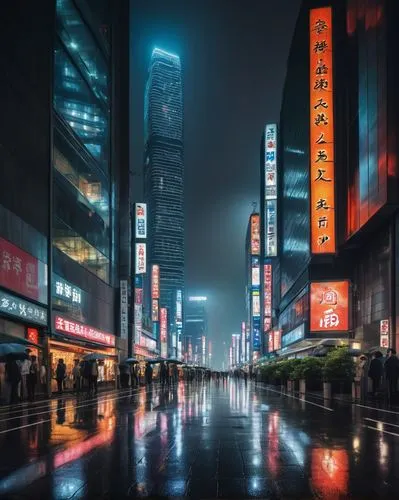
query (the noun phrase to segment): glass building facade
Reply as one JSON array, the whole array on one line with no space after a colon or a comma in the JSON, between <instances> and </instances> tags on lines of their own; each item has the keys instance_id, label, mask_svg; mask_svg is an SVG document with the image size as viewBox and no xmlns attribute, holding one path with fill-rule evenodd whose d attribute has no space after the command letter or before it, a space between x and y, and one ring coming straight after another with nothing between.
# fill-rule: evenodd
<instances>
[{"instance_id":1,"label":"glass building facade","mask_svg":"<svg viewBox=\"0 0 399 500\"><path fill-rule=\"evenodd\" d=\"M155 48L151 58L145 94L145 162L144 166L145 196L149 209L149 239L149 264L158 264L160 268L160 304L173 312L177 290L184 290L184 178L183 155L183 101L180 57Z\"/></svg>"}]
</instances>

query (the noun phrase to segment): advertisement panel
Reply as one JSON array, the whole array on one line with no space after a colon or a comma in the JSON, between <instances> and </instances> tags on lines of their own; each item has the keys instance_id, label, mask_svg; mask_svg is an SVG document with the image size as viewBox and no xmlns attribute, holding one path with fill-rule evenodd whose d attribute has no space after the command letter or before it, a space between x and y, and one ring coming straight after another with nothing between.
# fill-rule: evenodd
<instances>
[{"instance_id":1,"label":"advertisement panel","mask_svg":"<svg viewBox=\"0 0 399 500\"><path fill-rule=\"evenodd\" d=\"M263 300L264 318L264 332L267 333L271 327L272 323L272 264L264 264L264 296Z\"/></svg>"},{"instance_id":2,"label":"advertisement panel","mask_svg":"<svg viewBox=\"0 0 399 500\"><path fill-rule=\"evenodd\" d=\"M347 332L349 328L349 283L346 279L341 281L321 282L312 282L310 286L310 332L319 332L323 331L330 332Z\"/></svg>"},{"instance_id":3,"label":"advertisement panel","mask_svg":"<svg viewBox=\"0 0 399 500\"><path fill-rule=\"evenodd\" d=\"M138 274L145 274L146 272L146 244L144 243L136 243L136 250L135 269L135 273Z\"/></svg>"},{"instance_id":4,"label":"advertisement panel","mask_svg":"<svg viewBox=\"0 0 399 500\"><path fill-rule=\"evenodd\" d=\"M159 321L159 303L158 299L152 299L152 321L155 322Z\"/></svg>"},{"instance_id":5,"label":"advertisement panel","mask_svg":"<svg viewBox=\"0 0 399 500\"><path fill-rule=\"evenodd\" d=\"M167 309L165 308L160 308L160 335L161 353L161 357L167 358L167 346L168 324Z\"/></svg>"},{"instance_id":6,"label":"advertisement panel","mask_svg":"<svg viewBox=\"0 0 399 500\"><path fill-rule=\"evenodd\" d=\"M25 297L43 303L47 303L47 266L37 259L5 239L0 238L0 285L3 287L18 293Z\"/></svg>"},{"instance_id":7,"label":"advertisement panel","mask_svg":"<svg viewBox=\"0 0 399 500\"><path fill-rule=\"evenodd\" d=\"M386 319L380 321L380 347L385 348L389 348L390 341L389 338L389 321L390 320Z\"/></svg>"},{"instance_id":8,"label":"advertisement panel","mask_svg":"<svg viewBox=\"0 0 399 500\"><path fill-rule=\"evenodd\" d=\"M260 315L260 299L259 290L253 290L252 293L252 313L253 317L259 317Z\"/></svg>"},{"instance_id":9,"label":"advertisement panel","mask_svg":"<svg viewBox=\"0 0 399 500\"><path fill-rule=\"evenodd\" d=\"M265 241L265 257L273 257L277 256L277 124L267 124L265 130Z\"/></svg>"},{"instance_id":10,"label":"advertisement panel","mask_svg":"<svg viewBox=\"0 0 399 500\"><path fill-rule=\"evenodd\" d=\"M241 326L241 362L245 363L246 361L246 322L244 321L242 321Z\"/></svg>"},{"instance_id":11,"label":"advertisement panel","mask_svg":"<svg viewBox=\"0 0 399 500\"><path fill-rule=\"evenodd\" d=\"M127 339L128 335L128 284L127 280L120 280L120 334L122 339Z\"/></svg>"},{"instance_id":12,"label":"advertisement panel","mask_svg":"<svg viewBox=\"0 0 399 500\"><path fill-rule=\"evenodd\" d=\"M152 265L151 274L151 293L152 299L159 299L160 293L160 270L159 265L155 264Z\"/></svg>"},{"instance_id":13,"label":"advertisement panel","mask_svg":"<svg viewBox=\"0 0 399 500\"><path fill-rule=\"evenodd\" d=\"M270 332L268 335L268 352L270 353L274 351L274 337L273 332Z\"/></svg>"},{"instance_id":14,"label":"advertisement panel","mask_svg":"<svg viewBox=\"0 0 399 500\"><path fill-rule=\"evenodd\" d=\"M135 235L136 239L147 239L147 205L144 203L135 203Z\"/></svg>"},{"instance_id":15,"label":"advertisement panel","mask_svg":"<svg viewBox=\"0 0 399 500\"><path fill-rule=\"evenodd\" d=\"M76 305L78 306L82 305L82 290L78 287L70 283L57 275L53 274L53 296L54 296L72 305Z\"/></svg>"},{"instance_id":16,"label":"advertisement panel","mask_svg":"<svg viewBox=\"0 0 399 500\"><path fill-rule=\"evenodd\" d=\"M281 349L281 330L277 329L276 328L273 332L273 337L274 351Z\"/></svg>"},{"instance_id":17,"label":"advertisement panel","mask_svg":"<svg viewBox=\"0 0 399 500\"><path fill-rule=\"evenodd\" d=\"M115 335L102 331L87 325L73 321L58 315L54 317L55 323L55 330L77 338L110 347L115 347Z\"/></svg>"},{"instance_id":18,"label":"advertisement panel","mask_svg":"<svg viewBox=\"0 0 399 500\"><path fill-rule=\"evenodd\" d=\"M141 335L142 333L142 318L143 316L142 311L143 305L142 307L143 301L143 288L135 288L134 303L134 344L140 344Z\"/></svg>"},{"instance_id":19,"label":"advertisement panel","mask_svg":"<svg viewBox=\"0 0 399 500\"><path fill-rule=\"evenodd\" d=\"M260 262L259 257L254 257L253 255L252 260L252 287L259 287L260 285Z\"/></svg>"},{"instance_id":20,"label":"advertisement panel","mask_svg":"<svg viewBox=\"0 0 399 500\"><path fill-rule=\"evenodd\" d=\"M0 312L4 313L27 322L36 323L42 325L47 325L47 309L7 293L0 290Z\"/></svg>"},{"instance_id":21,"label":"advertisement panel","mask_svg":"<svg viewBox=\"0 0 399 500\"><path fill-rule=\"evenodd\" d=\"M251 254L254 255L260 255L260 221L259 214L252 214L250 219L251 235Z\"/></svg>"},{"instance_id":22,"label":"advertisement panel","mask_svg":"<svg viewBox=\"0 0 399 500\"><path fill-rule=\"evenodd\" d=\"M260 317L256 317L258 318L253 318L253 351L257 352L260 351L261 344L260 329Z\"/></svg>"},{"instance_id":23,"label":"advertisement panel","mask_svg":"<svg viewBox=\"0 0 399 500\"><path fill-rule=\"evenodd\" d=\"M311 247L312 253L317 254L335 253L336 249L335 222L335 167L334 148L335 144L334 133L334 98L332 27L332 12L331 7L323 7L310 10L310 81L310 155Z\"/></svg>"},{"instance_id":24,"label":"advertisement panel","mask_svg":"<svg viewBox=\"0 0 399 500\"><path fill-rule=\"evenodd\" d=\"M176 295L176 321L177 323L182 322L182 300L183 302L182 294L182 290L177 290Z\"/></svg>"}]
</instances>

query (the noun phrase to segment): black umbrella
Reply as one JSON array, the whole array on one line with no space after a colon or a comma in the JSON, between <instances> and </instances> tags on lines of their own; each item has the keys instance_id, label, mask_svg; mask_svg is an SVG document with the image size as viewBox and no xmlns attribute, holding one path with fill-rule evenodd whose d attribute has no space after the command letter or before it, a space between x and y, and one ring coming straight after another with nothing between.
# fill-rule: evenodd
<instances>
[{"instance_id":1,"label":"black umbrella","mask_svg":"<svg viewBox=\"0 0 399 500\"><path fill-rule=\"evenodd\" d=\"M0 359L3 361L11 358L15 360L23 360L29 358L29 354L28 354L30 350L24 345L16 343L4 343L0 345Z\"/></svg>"}]
</instances>

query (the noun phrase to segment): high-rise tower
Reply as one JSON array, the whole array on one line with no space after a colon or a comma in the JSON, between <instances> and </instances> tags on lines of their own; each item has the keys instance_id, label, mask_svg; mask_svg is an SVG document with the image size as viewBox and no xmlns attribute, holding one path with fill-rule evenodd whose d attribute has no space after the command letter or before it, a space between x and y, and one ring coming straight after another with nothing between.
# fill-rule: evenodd
<instances>
[{"instance_id":1,"label":"high-rise tower","mask_svg":"<svg viewBox=\"0 0 399 500\"><path fill-rule=\"evenodd\" d=\"M145 195L149 210L149 223L148 240L150 264L158 264L160 268L160 305L169 309L169 324L173 331L172 321L175 316L176 294L178 290L184 291L184 179L183 156L183 102L180 58L156 47L152 53L145 93L145 146L144 165Z\"/></svg>"}]
</instances>

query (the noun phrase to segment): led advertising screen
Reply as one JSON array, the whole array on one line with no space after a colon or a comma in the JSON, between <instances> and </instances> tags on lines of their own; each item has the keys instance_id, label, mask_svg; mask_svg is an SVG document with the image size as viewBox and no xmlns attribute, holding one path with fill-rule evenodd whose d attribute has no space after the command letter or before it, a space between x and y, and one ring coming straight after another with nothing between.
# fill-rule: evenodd
<instances>
[{"instance_id":1,"label":"led advertising screen","mask_svg":"<svg viewBox=\"0 0 399 500\"><path fill-rule=\"evenodd\" d=\"M161 357L167 358L167 342L168 326L167 309L165 308L160 308L160 335L161 353Z\"/></svg>"},{"instance_id":2,"label":"led advertising screen","mask_svg":"<svg viewBox=\"0 0 399 500\"><path fill-rule=\"evenodd\" d=\"M159 265L155 264L153 264L151 270L151 293L152 299L159 299L160 297L160 270Z\"/></svg>"},{"instance_id":3,"label":"led advertising screen","mask_svg":"<svg viewBox=\"0 0 399 500\"><path fill-rule=\"evenodd\" d=\"M349 283L346 279L341 281L321 282L312 282L310 288L310 332L347 332L349 328Z\"/></svg>"},{"instance_id":4,"label":"led advertising screen","mask_svg":"<svg viewBox=\"0 0 399 500\"><path fill-rule=\"evenodd\" d=\"M251 235L251 254L254 255L260 255L260 219L258 214L252 214L250 219Z\"/></svg>"},{"instance_id":5,"label":"led advertising screen","mask_svg":"<svg viewBox=\"0 0 399 500\"><path fill-rule=\"evenodd\" d=\"M145 274L146 272L146 244L144 243L136 243L136 256L135 273L138 274Z\"/></svg>"},{"instance_id":6,"label":"led advertising screen","mask_svg":"<svg viewBox=\"0 0 399 500\"><path fill-rule=\"evenodd\" d=\"M135 203L135 235L136 239L146 239L147 235L147 205L144 203Z\"/></svg>"},{"instance_id":7,"label":"led advertising screen","mask_svg":"<svg viewBox=\"0 0 399 500\"><path fill-rule=\"evenodd\" d=\"M265 216L265 253L266 257L273 257L277 256L277 124L267 124L265 130Z\"/></svg>"},{"instance_id":8,"label":"led advertising screen","mask_svg":"<svg viewBox=\"0 0 399 500\"><path fill-rule=\"evenodd\" d=\"M272 264L265 264L264 267L264 305L263 303L264 309L264 330L265 334L271 327L272 323Z\"/></svg>"},{"instance_id":9,"label":"led advertising screen","mask_svg":"<svg viewBox=\"0 0 399 500\"><path fill-rule=\"evenodd\" d=\"M260 351L261 340L260 335L260 319L259 317L257 318L253 318L253 351Z\"/></svg>"},{"instance_id":10,"label":"led advertising screen","mask_svg":"<svg viewBox=\"0 0 399 500\"><path fill-rule=\"evenodd\" d=\"M335 253L336 249L335 224L335 166L334 149L335 145L334 132L334 97L332 21L332 7L323 7L310 10L310 81L310 149L311 239L311 249L313 254L322 254Z\"/></svg>"}]
</instances>

